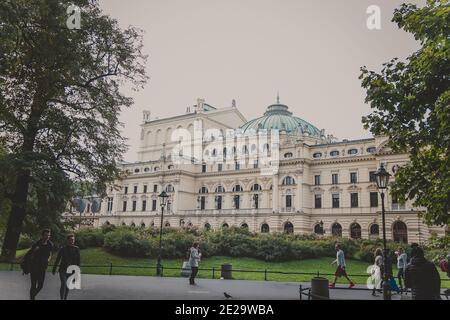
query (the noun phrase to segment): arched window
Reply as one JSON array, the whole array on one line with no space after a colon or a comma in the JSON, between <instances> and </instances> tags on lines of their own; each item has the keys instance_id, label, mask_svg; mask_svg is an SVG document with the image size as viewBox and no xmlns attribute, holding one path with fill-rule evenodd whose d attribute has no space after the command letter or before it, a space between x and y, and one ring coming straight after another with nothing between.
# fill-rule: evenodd
<instances>
[{"instance_id":1,"label":"arched window","mask_svg":"<svg viewBox=\"0 0 450 320\"><path fill-rule=\"evenodd\" d=\"M393 231L393 240L396 242L408 243L407 229L407 227L405 223L401 221L395 221L392 227Z\"/></svg>"},{"instance_id":2,"label":"arched window","mask_svg":"<svg viewBox=\"0 0 450 320\"><path fill-rule=\"evenodd\" d=\"M168 168L170 170L174 168L174 165L169 165Z\"/></svg>"},{"instance_id":3,"label":"arched window","mask_svg":"<svg viewBox=\"0 0 450 320\"><path fill-rule=\"evenodd\" d=\"M170 227L170 223L168 222L166 222L165 225L165 227Z\"/></svg>"},{"instance_id":4,"label":"arched window","mask_svg":"<svg viewBox=\"0 0 450 320\"><path fill-rule=\"evenodd\" d=\"M226 223L223 223L222 226L222 228L227 228L230 226Z\"/></svg>"},{"instance_id":5,"label":"arched window","mask_svg":"<svg viewBox=\"0 0 450 320\"><path fill-rule=\"evenodd\" d=\"M350 149L346 152L350 155L356 155L358 152L358 150L354 148Z\"/></svg>"},{"instance_id":6,"label":"arched window","mask_svg":"<svg viewBox=\"0 0 450 320\"><path fill-rule=\"evenodd\" d=\"M251 188L251 191L261 191L262 189L260 185L258 184L253 184Z\"/></svg>"},{"instance_id":7,"label":"arched window","mask_svg":"<svg viewBox=\"0 0 450 320\"><path fill-rule=\"evenodd\" d=\"M265 223L261 225L261 232L264 233L268 233L270 229L268 224L266 223Z\"/></svg>"},{"instance_id":8,"label":"arched window","mask_svg":"<svg viewBox=\"0 0 450 320\"><path fill-rule=\"evenodd\" d=\"M318 235L323 235L324 233L323 227L319 224L316 224L314 227L314 233Z\"/></svg>"},{"instance_id":9,"label":"arched window","mask_svg":"<svg viewBox=\"0 0 450 320\"><path fill-rule=\"evenodd\" d=\"M295 184L295 180L290 176L286 176L283 180L282 184L285 185L293 185Z\"/></svg>"},{"instance_id":10,"label":"arched window","mask_svg":"<svg viewBox=\"0 0 450 320\"><path fill-rule=\"evenodd\" d=\"M136 226L134 222L132 222L131 225L131 227L135 228L134 227Z\"/></svg>"},{"instance_id":11,"label":"arched window","mask_svg":"<svg viewBox=\"0 0 450 320\"><path fill-rule=\"evenodd\" d=\"M173 185L170 184L166 186L166 190L164 191L169 192L174 192L174 188Z\"/></svg>"},{"instance_id":12,"label":"arched window","mask_svg":"<svg viewBox=\"0 0 450 320\"><path fill-rule=\"evenodd\" d=\"M215 192L218 193L223 193L225 192L225 188L222 186L220 185L216 187Z\"/></svg>"},{"instance_id":13,"label":"arched window","mask_svg":"<svg viewBox=\"0 0 450 320\"><path fill-rule=\"evenodd\" d=\"M339 155L339 151L335 150L330 152L330 156L334 157Z\"/></svg>"},{"instance_id":14,"label":"arched window","mask_svg":"<svg viewBox=\"0 0 450 320\"><path fill-rule=\"evenodd\" d=\"M268 153L270 152L270 148L268 143L267 143L263 145L263 153L267 154Z\"/></svg>"},{"instance_id":15,"label":"arched window","mask_svg":"<svg viewBox=\"0 0 450 320\"><path fill-rule=\"evenodd\" d=\"M233 188L233 192L242 192L243 190L242 186L240 185L235 185Z\"/></svg>"},{"instance_id":16,"label":"arched window","mask_svg":"<svg viewBox=\"0 0 450 320\"><path fill-rule=\"evenodd\" d=\"M332 235L336 237L342 237L342 226L338 223L334 223L332 226Z\"/></svg>"},{"instance_id":17,"label":"arched window","mask_svg":"<svg viewBox=\"0 0 450 320\"><path fill-rule=\"evenodd\" d=\"M140 228L145 228L146 227L145 223L142 222L140 226L142 227Z\"/></svg>"},{"instance_id":18,"label":"arched window","mask_svg":"<svg viewBox=\"0 0 450 320\"><path fill-rule=\"evenodd\" d=\"M369 232L370 236L374 237L378 237L379 235L379 225L375 223L373 223L370 227L370 228Z\"/></svg>"},{"instance_id":19,"label":"arched window","mask_svg":"<svg viewBox=\"0 0 450 320\"><path fill-rule=\"evenodd\" d=\"M149 172L150 170L150 168L149 167L145 167L144 170L144 172Z\"/></svg>"},{"instance_id":20,"label":"arched window","mask_svg":"<svg viewBox=\"0 0 450 320\"><path fill-rule=\"evenodd\" d=\"M204 229L207 230L211 230L211 225L209 223L205 223L204 225Z\"/></svg>"},{"instance_id":21,"label":"arched window","mask_svg":"<svg viewBox=\"0 0 450 320\"><path fill-rule=\"evenodd\" d=\"M241 228L244 229L248 229L249 228L247 223L243 223L242 225L241 223Z\"/></svg>"},{"instance_id":22,"label":"arched window","mask_svg":"<svg viewBox=\"0 0 450 320\"><path fill-rule=\"evenodd\" d=\"M294 231L294 227L292 223L290 222L286 222L284 226L284 232L287 233L293 233Z\"/></svg>"},{"instance_id":23,"label":"arched window","mask_svg":"<svg viewBox=\"0 0 450 320\"><path fill-rule=\"evenodd\" d=\"M357 223L352 223L350 227L350 237L353 239L361 239L361 226Z\"/></svg>"},{"instance_id":24,"label":"arched window","mask_svg":"<svg viewBox=\"0 0 450 320\"><path fill-rule=\"evenodd\" d=\"M212 151L212 155L214 158L217 154L217 151L218 150L214 149Z\"/></svg>"},{"instance_id":25,"label":"arched window","mask_svg":"<svg viewBox=\"0 0 450 320\"><path fill-rule=\"evenodd\" d=\"M122 226L126 226L126 223L124 222L122 222Z\"/></svg>"},{"instance_id":26,"label":"arched window","mask_svg":"<svg viewBox=\"0 0 450 320\"><path fill-rule=\"evenodd\" d=\"M138 169L137 167L134 171L134 173L139 173L140 171L139 167Z\"/></svg>"},{"instance_id":27,"label":"arched window","mask_svg":"<svg viewBox=\"0 0 450 320\"><path fill-rule=\"evenodd\" d=\"M200 188L199 193L208 193L208 188L205 186L204 186Z\"/></svg>"},{"instance_id":28,"label":"arched window","mask_svg":"<svg viewBox=\"0 0 450 320\"><path fill-rule=\"evenodd\" d=\"M160 170L160 168L158 167L154 167L154 172L156 172Z\"/></svg>"},{"instance_id":29,"label":"arched window","mask_svg":"<svg viewBox=\"0 0 450 320\"><path fill-rule=\"evenodd\" d=\"M284 158L292 158L293 156L294 155L290 152L284 154Z\"/></svg>"},{"instance_id":30,"label":"arched window","mask_svg":"<svg viewBox=\"0 0 450 320\"><path fill-rule=\"evenodd\" d=\"M321 158L322 157L322 153L320 152L316 152L313 154L313 158Z\"/></svg>"}]
</instances>

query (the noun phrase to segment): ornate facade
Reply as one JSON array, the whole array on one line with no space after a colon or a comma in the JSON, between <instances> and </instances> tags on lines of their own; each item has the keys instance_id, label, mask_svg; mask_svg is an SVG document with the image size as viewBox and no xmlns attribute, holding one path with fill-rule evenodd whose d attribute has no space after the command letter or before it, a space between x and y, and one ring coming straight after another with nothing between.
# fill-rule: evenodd
<instances>
[{"instance_id":1,"label":"ornate facade","mask_svg":"<svg viewBox=\"0 0 450 320\"><path fill-rule=\"evenodd\" d=\"M408 161L408 154L394 154L386 145L386 137L339 141L307 122L292 115L287 106L278 102L269 106L262 117L247 121L237 108L234 101L231 107L216 109L199 99L196 105L188 109L185 114L168 118L150 120L149 113L144 112L138 162L122 164L122 168L128 175L109 189L108 197L103 200L100 212L95 214L86 212L84 214L96 227L105 224L143 226L159 226L161 215L159 194L163 189L170 195L169 200L164 212L163 225L174 227L194 227L216 229L229 226L245 227L254 232L290 232L306 234L314 233L355 238L375 238L381 236L381 202L373 175L382 162L391 174ZM176 137L176 130L185 129L194 135L195 125L201 123L202 133L214 128L222 135L229 129L245 135L278 129L279 139L275 144L272 137L264 147L266 153L278 152L277 170L270 174L263 173L257 157L251 160L247 152L255 147L249 143L243 145L244 160L238 163L233 156L236 152L236 146L225 145L220 147L202 139L199 143L203 155L211 156L209 161L174 161L172 149L181 143ZM417 215L423 208L413 208L410 203L400 204L387 193L386 198L386 230L388 238L405 242L423 242L434 232L440 234L445 231L441 228L426 227ZM195 138L191 146L196 144Z\"/></svg>"}]
</instances>

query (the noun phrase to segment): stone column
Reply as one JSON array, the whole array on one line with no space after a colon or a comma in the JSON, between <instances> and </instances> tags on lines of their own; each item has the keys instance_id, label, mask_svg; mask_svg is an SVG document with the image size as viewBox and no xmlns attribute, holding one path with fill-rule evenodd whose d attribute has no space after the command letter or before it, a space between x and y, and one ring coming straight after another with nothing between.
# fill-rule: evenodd
<instances>
[{"instance_id":1,"label":"stone column","mask_svg":"<svg viewBox=\"0 0 450 320\"><path fill-rule=\"evenodd\" d=\"M276 174L274 176L273 174L272 193L272 207L274 212L277 213L279 212L279 176L280 175Z\"/></svg>"},{"instance_id":2,"label":"stone column","mask_svg":"<svg viewBox=\"0 0 450 320\"><path fill-rule=\"evenodd\" d=\"M301 174L297 174L296 178L297 182L296 199L297 200L295 205L296 211L300 211L302 209L303 205L303 183L301 179Z\"/></svg>"}]
</instances>

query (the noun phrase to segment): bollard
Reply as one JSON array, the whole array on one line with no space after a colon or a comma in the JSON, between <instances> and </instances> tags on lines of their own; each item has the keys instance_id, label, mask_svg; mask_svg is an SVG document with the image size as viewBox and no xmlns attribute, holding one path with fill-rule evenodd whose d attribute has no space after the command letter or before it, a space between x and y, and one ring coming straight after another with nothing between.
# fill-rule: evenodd
<instances>
[{"instance_id":1,"label":"bollard","mask_svg":"<svg viewBox=\"0 0 450 320\"><path fill-rule=\"evenodd\" d=\"M112 270L113 266L111 262L110 264L109 273L110 277L112 274Z\"/></svg>"},{"instance_id":2,"label":"bollard","mask_svg":"<svg viewBox=\"0 0 450 320\"><path fill-rule=\"evenodd\" d=\"M267 281L267 269L265 269L264 276L264 280Z\"/></svg>"},{"instance_id":3,"label":"bollard","mask_svg":"<svg viewBox=\"0 0 450 320\"><path fill-rule=\"evenodd\" d=\"M213 266L212 271L212 279L215 279L215 269Z\"/></svg>"}]
</instances>

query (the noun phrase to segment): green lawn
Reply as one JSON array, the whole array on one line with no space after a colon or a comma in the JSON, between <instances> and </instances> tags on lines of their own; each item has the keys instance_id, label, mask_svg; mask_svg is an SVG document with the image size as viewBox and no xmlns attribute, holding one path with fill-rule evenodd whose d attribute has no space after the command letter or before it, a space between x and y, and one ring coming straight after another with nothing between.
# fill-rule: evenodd
<instances>
[{"instance_id":1,"label":"green lawn","mask_svg":"<svg viewBox=\"0 0 450 320\"><path fill-rule=\"evenodd\" d=\"M220 265L227 263L232 264L233 268L233 278L244 280L265 280L265 275L264 271L267 270L267 280L276 281L304 281L309 282L313 275L277 274L271 272L278 271L286 273L295 272L329 274L333 274L335 270L335 266L330 264L334 259L334 257L297 261L283 262L266 262L250 258L237 258L221 256L210 257L203 259L200 264L200 270L198 276L201 278L213 278L213 273L212 268L214 268L214 278L218 279L220 276ZM88 274L109 274L110 270L110 264L113 264L112 271L112 275L123 275L156 276L156 259L130 258L124 258L113 255L100 248L90 248L81 251L82 272ZM369 264L361 261L347 259L347 272L356 283L364 284L367 278L366 271ZM164 268L163 272L164 276L179 277L183 260L178 260L174 259L170 260L163 259L162 263ZM10 265L4 264L0 264L0 270L10 270ZM236 270L256 270L259 272L240 272ZM450 281L442 281L443 286L449 287ZM446 275L441 272L441 278L446 280ZM19 251L18 256L23 255L25 251ZM19 266L15 265L13 270L18 270ZM338 282L345 283L344 278ZM333 276L325 276L331 280Z\"/></svg>"}]
</instances>

